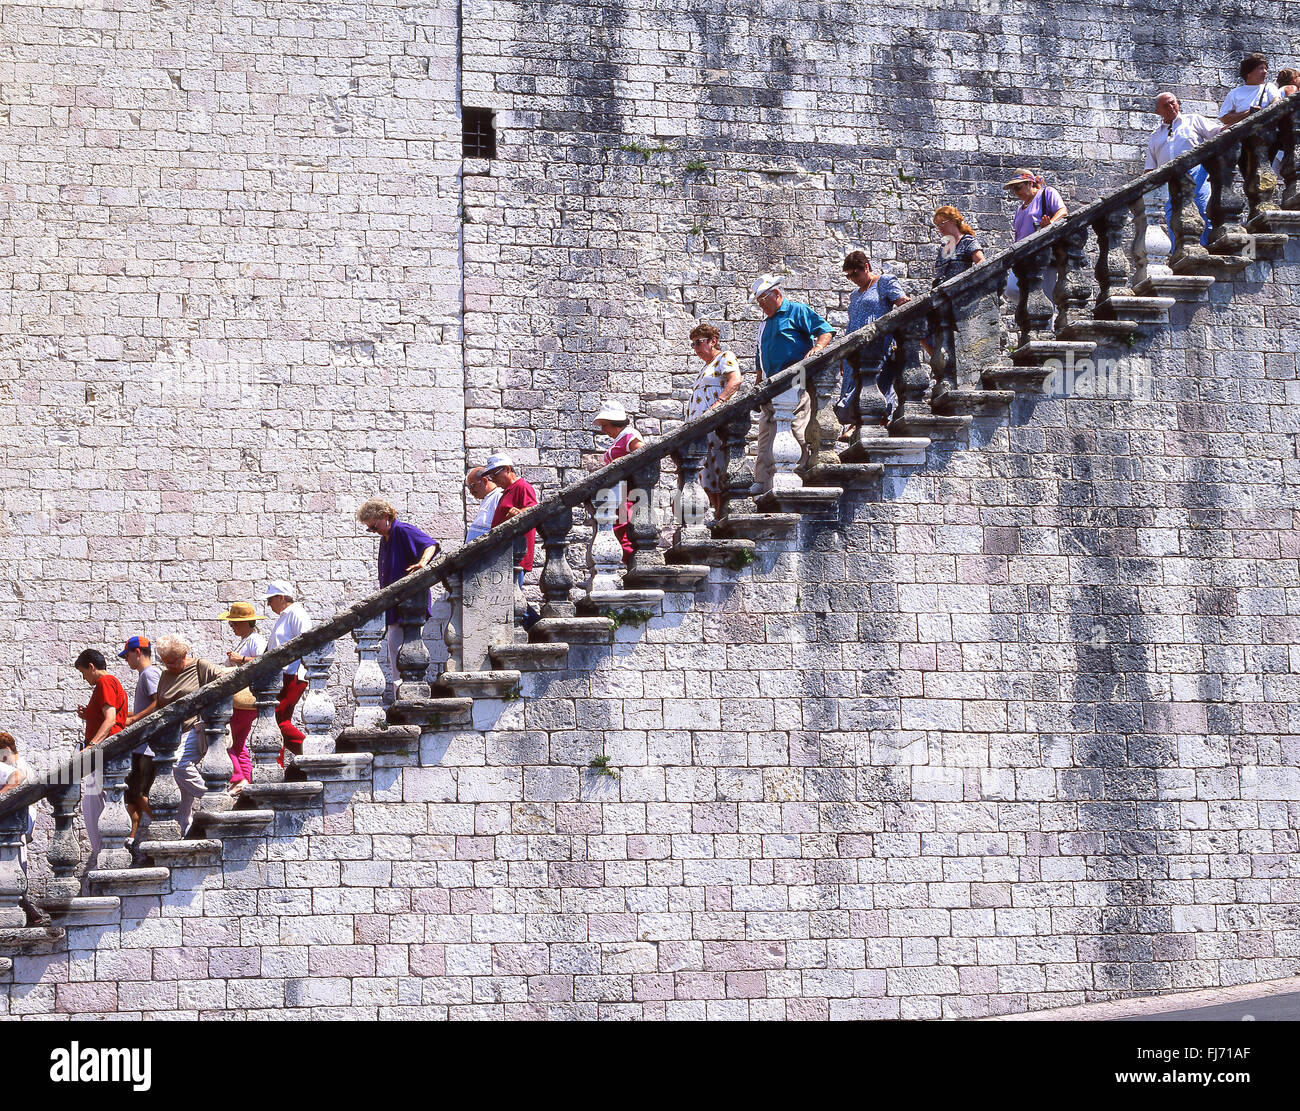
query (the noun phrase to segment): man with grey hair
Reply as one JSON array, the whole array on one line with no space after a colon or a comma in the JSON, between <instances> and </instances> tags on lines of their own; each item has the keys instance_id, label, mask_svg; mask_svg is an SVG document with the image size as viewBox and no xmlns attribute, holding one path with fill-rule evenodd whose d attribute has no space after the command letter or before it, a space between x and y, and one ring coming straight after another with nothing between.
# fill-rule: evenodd
<instances>
[{"instance_id":1,"label":"man with grey hair","mask_svg":"<svg viewBox=\"0 0 1300 1111\"><path fill-rule=\"evenodd\" d=\"M190 655L190 643L179 635L168 635L156 642L162 669L152 703L138 716L142 717L195 692L200 688L232 670ZM186 834L194 802L203 796L206 789L198 764L205 749L197 713L185 719L182 725L182 747L172 772L181 793L178 821L182 836Z\"/></svg>"},{"instance_id":2,"label":"man with grey hair","mask_svg":"<svg viewBox=\"0 0 1300 1111\"><path fill-rule=\"evenodd\" d=\"M1165 91L1156 98L1154 111L1162 122L1149 137L1145 165L1145 171L1156 169L1222 131L1222 123L1194 113L1182 113L1178 99L1173 93ZM1193 197L1204 224L1201 240L1202 247L1208 243L1210 225L1206 215L1211 189L1206 168L1198 164L1188 172L1194 187ZM1172 234L1173 226L1172 202L1167 200L1165 206L1166 220Z\"/></svg>"},{"instance_id":3,"label":"man with grey hair","mask_svg":"<svg viewBox=\"0 0 1300 1111\"><path fill-rule=\"evenodd\" d=\"M477 513L467 530L465 539L467 543L477 539L491 530L494 515L503 491L485 472L484 467L474 467L468 473L465 484L469 491L480 503Z\"/></svg>"},{"instance_id":4,"label":"man with grey hair","mask_svg":"<svg viewBox=\"0 0 1300 1111\"><path fill-rule=\"evenodd\" d=\"M808 305L785 298L781 286L783 278L767 273L753 283L750 300L762 310L765 318L759 332L756 356L756 382L760 387L764 381L827 345L833 334L833 327ZM773 450L776 432L774 405L769 401L762 406L758 428L753 494L770 491L773 486L775 470ZM801 385L792 425L793 434L802 450L801 465L809 460L811 451L807 438L812 416L811 397Z\"/></svg>"}]
</instances>

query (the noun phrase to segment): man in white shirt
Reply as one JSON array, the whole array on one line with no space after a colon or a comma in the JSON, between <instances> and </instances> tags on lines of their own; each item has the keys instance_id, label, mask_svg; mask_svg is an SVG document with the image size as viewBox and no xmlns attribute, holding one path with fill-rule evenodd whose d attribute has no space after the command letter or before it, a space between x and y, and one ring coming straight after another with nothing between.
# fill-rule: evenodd
<instances>
[{"instance_id":1,"label":"man in white shirt","mask_svg":"<svg viewBox=\"0 0 1300 1111\"><path fill-rule=\"evenodd\" d=\"M286 581L273 581L267 586L266 597L267 605L277 617L265 650L270 652L312 628L314 623L302 603L294 600L293 589ZM308 687L305 668L298 662L283 670L282 685L275 716L281 730L285 748L294 755L302 755L302 744L305 734L294 725L291 719L295 706Z\"/></svg>"},{"instance_id":2,"label":"man in white shirt","mask_svg":"<svg viewBox=\"0 0 1300 1111\"><path fill-rule=\"evenodd\" d=\"M1222 124L1196 113L1182 113L1176 95L1164 91L1156 99L1155 112L1162 122L1151 135L1148 144L1145 166L1146 171L1156 169L1222 131ZM1208 243L1210 227L1206 214L1211 191L1207 171L1203 165L1197 165L1188 173L1194 184L1194 200L1204 225L1201 240L1202 247ZM1172 203L1166 200L1166 219L1172 235Z\"/></svg>"},{"instance_id":3,"label":"man in white shirt","mask_svg":"<svg viewBox=\"0 0 1300 1111\"><path fill-rule=\"evenodd\" d=\"M1219 119L1223 126L1228 127L1244 119L1253 112L1268 107L1283 95L1277 85L1268 80L1268 62L1265 55L1258 53L1253 53L1244 58L1240 66L1240 72L1243 83L1229 92L1219 111Z\"/></svg>"},{"instance_id":4,"label":"man in white shirt","mask_svg":"<svg viewBox=\"0 0 1300 1111\"><path fill-rule=\"evenodd\" d=\"M490 531L492 520L503 492L484 472L483 467L475 467L467 474L466 485L472 495L481 502L477 513L466 533L466 543L473 541Z\"/></svg>"}]
</instances>

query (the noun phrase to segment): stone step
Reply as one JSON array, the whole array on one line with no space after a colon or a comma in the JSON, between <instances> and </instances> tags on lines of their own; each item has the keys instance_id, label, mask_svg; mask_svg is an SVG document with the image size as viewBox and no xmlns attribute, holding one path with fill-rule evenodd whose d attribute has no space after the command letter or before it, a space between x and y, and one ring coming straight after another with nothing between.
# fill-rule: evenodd
<instances>
[{"instance_id":1,"label":"stone step","mask_svg":"<svg viewBox=\"0 0 1300 1111\"><path fill-rule=\"evenodd\" d=\"M629 610L652 613L658 611L664 598L664 591L656 589L616 589L610 590L589 591L578 605L579 612L591 615L601 615L611 612L621 612Z\"/></svg>"},{"instance_id":2,"label":"stone step","mask_svg":"<svg viewBox=\"0 0 1300 1111\"><path fill-rule=\"evenodd\" d=\"M562 642L570 644L609 644L612 639L613 623L607 618L596 616L543 617L529 629L530 636L535 642L551 643Z\"/></svg>"},{"instance_id":3,"label":"stone step","mask_svg":"<svg viewBox=\"0 0 1300 1111\"><path fill-rule=\"evenodd\" d=\"M1212 274L1176 273L1169 272L1151 274L1148 279L1135 288L1135 294L1150 295L1166 299L1188 301L1201 301L1207 298L1209 288L1214 284L1215 279Z\"/></svg>"},{"instance_id":4,"label":"stone step","mask_svg":"<svg viewBox=\"0 0 1300 1111\"><path fill-rule=\"evenodd\" d=\"M804 476L811 486L836 487L843 489L859 489L872 486L879 482L885 473L885 466L881 463L849 463L837 462L819 464L809 469Z\"/></svg>"},{"instance_id":5,"label":"stone step","mask_svg":"<svg viewBox=\"0 0 1300 1111\"><path fill-rule=\"evenodd\" d=\"M147 866L190 867L204 865L219 865L222 861L222 842L214 838L196 838L184 840L141 841L140 855Z\"/></svg>"},{"instance_id":6,"label":"stone step","mask_svg":"<svg viewBox=\"0 0 1300 1111\"><path fill-rule=\"evenodd\" d=\"M93 895L102 896L129 896L161 894L170 894L170 868L162 866L145 867L121 869L89 870L86 874L87 883Z\"/></svg>"},{"instance_id":7,"label":"stone step","mask_svg":"<svg viewBox=\"0 0 1300 1111\"><path fill-rule=\"evenodd\" d=\"M1250 248L1245 256L1254 260L1277 260L1284 256L1289 235L1285 232L1276 234L1268 233L1252 234Z\"/></svg>"},{"instance_id":8,"label":"stone step","mask_svg":"<svg viewBox=\"0 0 1300 1111\"><path fill-rule=\"evenodd\" d=\"M1148 327L1166 324L1168 320L1168 311L1177 303L1175 297L1165 296L1142 296L1126 295L1114 295L1097 304L1097 312L1113 313L1116 319L1134 319L1140 327Z\"/></svg>"},{"instance_id":9,"label":"stone step","mask_svg":"<svg viewBox=\"0 0 1300 1111\"><path fill-rule=\"evenodd\" d=\"M467 699L480 698L501 698L517 691L521 680L521 673L516 670L495 670L491 671L468 671L464 672L444 671L434 685L434 694Z\"/></svg>"},{"instance_id":10,"label":"stone step","mask_svg":"<svg viewBox=\"0 0 1300 1111\"><path fill-rule=\"evenodd\" d=\"M814 519L830 519L838 516L839 504L844 492L842 487L821 487L804 486L781 490L775 490L760 497L757 503L759 510L770 513L793 514Z\"/></svg>"},{"instance_id":11,"label":"stone step","mask_svg":"<svg viewBox=\"0 0 1300 1111\"><path fill-rule=\"evenodd\" d=\"M706 564L676 563L666 563L662 565L629 570L624 577L624 586L634 589L644 588L660 590L666 592L689 592L694 590L708 579L711 568Z\"/></svg>"},{"instance_id":12,"label":"stone step","mask_svg":"<svg viewBox=\"0 0 1300 1111\"><path fill-rule=\"evenodd\" d=\"M1247 255L1232 253L1209 253L1202 255L1190 255L1171 264L1171 268L1176 275L1207 276L1218 278L1231 278L1245 269L1252 261Z\"/></svg>"},{"instance_id":13,"label":"stone step","mask_svg":"<svg viewBox=\"0 0 1300 1111\"><path fill-rule=\"evenodd\" d=\"M336 749L347 755L356 753L370 755L384 753L409 753L418 752L421 729L419 724L390 724L385 727L361 728L349 728L342 730L336 739ZM464 700L470 703L472 708L472 700Z\"/></svg>"},{"instance_id":14,"label":"stone step","mask_svg":"<svg viewBox=\"0 0 1300 1111\"><path fill-rule=\"evenodd\" d=\"M522 672L558 669L563 668L567 660L569 645L565 642L535 642L497 645L489 648L489 655L493 662L507 668Z\"/></svg>"},{"instance_id":15,"label":"stone step","mask_svg":"<svg viewBox=\"0 0 1300 1111\"><path fill-rule=\"evenodd\" d=\"M710 526L716 536L723 538L744 538L754 540L773 540L786 539L798 527L801 517L799 513L760 513L728 515Z\"/></svg>"},{"instance_id":16,"label":"stone step","mask_svg":"<svg viewBox=\"0 0 1300 1111\"><path fill-rule=\"evenodd\" d=\"M268 809L232 809L223 811L196 811L191 825L198 834L223 839L261 835L275 820L275 811Z\"/></svg>"},{"instance_id":17,"label":"stone step","mask_svg":"<svg viewBox=\"0 0 1300 1111\"><path fill-rule=\"evenodd\" d=\"M937 388L930 407L935 413L971 416L1009 407L1015 398L1015 391L1008 389L989 389L959 388L940 391Z\"/></svg>"},{"instance_id":18,"label":"stone step","mask_svg":"<svg viewBox=\"0 0 1300 1111\"><path fill-rule=\"evenodd\" d=\"M953 437L959 435L969 427L972 418L967 415L948 415L933 413L912 418L895 418L890 425L891 434L928 438L932 440Z\"/></svg>"},{"instance_id":19,"label":"stone step","mask_svg":"<svg viewBox=\"0 0 1300 1111\"><path fill-rule=\"evenodd\" d=\"M7 953L19 952L35 955L45 955L57 951L59 945L66 937L66 928L56 925L49 926L30 926L0 927L0 951Z\"/></svg>"},{"instance_id":20,"label":"stone step","mask_svg":"<svg viewBox=\"0 0 1300 1111\"><path fill-rule=\"evenodd\" d=\"M1039 366L1030 366L1004 366L988 369L983 372L982 379L987 386L997 389L1004 389L1019 393L1042 393L1049 378L1056 372Z\"/></svg>"},{"instance_id":21,"label":"stone step","mask_svg":"<svg viewBox=\"0 0 1300 1111\"><path fill-rule=\"evenodd\" d=\"M1051 339L1031 340L1016 347L1012 353L1012 362L1017 366L1040 366L1049 361L1057 361L1064 363L1071 358L1078 360L1091 357L1095 350L1097 343L1083 340ZM998 373L992 369L987 373Z\"/></svg>"},{"instance_id":22,"label":"stone step","mask_svg":"<svg viewBox=\"0 0 1300 1111\"><path fill-rule=\"evenodd\" d=\"M1139 325L1137 319L1098 319L1094 318L1081 321L1068 327L1059 333L1063 338L1072 340L1076 339L1114 346L1133 346L1136 342Z\"/></svg>"},{"instance_id":23,"label":"stone step","mask_svg":"<svg viewBox=\"0 0 1300 1111\"><path fill-rule=\"evenodd\" d=\"M664 555L668 563L692 563L697 561L710 567L726 568L735 570L752 561L751 557L756 553L756 543L749 539L729 539L715 538L708 540L693 540L684 542L668 550Z\"/></svg>"},{"instance_id":24,"label":"stone step","mask_svg":"<svg viewBox=\"0 0 1300 1111\"><path fill-rule=\"evenodd\" d=\"M120 897L116 895L106 896L77 896L65 899L48 898L41 900L39 905L60 925L109 925L119 921L121 914Z\"/></svg>"},{"instance_id":25,"label":"stone step","mask_svg":"<svg viewBox=\"0 0 1300 1111\"><path fill-rule=\"evenodd\" d=\"M1279 233L1286 235L1300 235L1300 211L1283 209L1272 209L1261 213L1247 223L1246 227L1248 232Z\"/></svg>"},{"instance_id":26,"label":"stone step","mask_svg":"<svg viewBox=\"0 0 1300 1111\"><path fill-rule=\"evenodd\" d=\"M300 809L313 806L319 802L324 792L324 782L309 780L259 783L255 782L247 785L241 790L236 803L236 809L271 809L275 810Z\"/></svg>"},{"instance_id":27,"label":"stone step","mask_svg":"<svg viewBox=\"0 0 1300 1111\"><path fill-rule=\"evenodd\" d=\"M303 781L332 782L354 782L369 778L373 764L373 755L368 752L336 752L327 754L312 754L293 758L293 768L297 775L303 776Z\"/></svg>"},{"instance_id":28,"label":"stone step","mask_svg":"<svg viewBox=\"0 0 1300 1111\"><path fill-rule=\"evenodd\" d=\"M908 437L883 434L862 437L839 454L842 463L876 463L884 465L923 465L926 461L926 453L931 442L928 437Z\"/></svg>"},{"instance_id":29,"label":"stone step","mask_svg":"<svg viewBox=\"0 0 1300 1111\"><path fill-rule=\"evenodd\" d=\"M437 726L462 723L470 720L473 699L468 697L432 697L420 699L403 699L395 702L387 708L386 715L391 725Z\"/></svg>"}]
</instances>

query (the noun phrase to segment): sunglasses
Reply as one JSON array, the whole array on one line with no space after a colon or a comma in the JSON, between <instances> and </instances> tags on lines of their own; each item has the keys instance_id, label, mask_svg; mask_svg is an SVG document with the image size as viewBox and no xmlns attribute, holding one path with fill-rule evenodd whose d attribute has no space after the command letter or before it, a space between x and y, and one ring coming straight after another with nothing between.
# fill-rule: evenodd
<instances>
[{"instance_id":1,"label":"sunglasses","mask_svg":"<svg viewBox=\"0 0 1300 1111\"><path fill-rule=\"evenodd\" d=\"M692 346L695 347L712 342L711 340L705 337L700 337L691 341Z\"/></svg>"}]
</instances>

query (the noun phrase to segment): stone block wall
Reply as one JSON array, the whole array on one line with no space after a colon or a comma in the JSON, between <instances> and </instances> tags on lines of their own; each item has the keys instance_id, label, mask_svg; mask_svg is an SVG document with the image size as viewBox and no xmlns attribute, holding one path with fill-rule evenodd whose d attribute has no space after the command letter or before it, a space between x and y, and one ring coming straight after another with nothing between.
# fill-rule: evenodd
<instances>
[{"instance_id":1,"label":"stone block wall","mask_svg":"<svg viewBox=\"0 0 1300 1111\"><path fill-rule=\"evenodd\" d=\"M1262 263L1175 313L1172 329L1121 353L1149 389L1018 399L1008 419L977 421L967 445L932 452L928 467L890 477L882 500L852 499L841 524L808 529L796 543L764 543L758 564L716 577L697 597L675 595L645 629L620 628L613 648L573 648L567 672L529 674L521 701L476 701L473 727L425 735L417 755L378 759L373 789L332 786L324 816L281 822L271 839L227 844L225 868L178 875L175 895L123 900L124 925L70 929L71 954L15 959L8 1015L311 1017L843 1018L980 1016L1155 990L1242 983L1300 973L1300 798L1294 600L1300 581L1297 521L1297 245L1286 263ZM618 778L587 768L603 752Z\"/></svg>"},{"instance_id":2,"label":"stone block wall","mask_svg":"<svg viewBox=\"0 0 1300 1111\"><path fill-rule=\"evenodd\" d=\"M588 422L604 395L626 402L644 433L659 434L681 420L698 368L686 335L697 320L714 320L750 370L759 311L746 303L750 284L764 270L790 274L790 291L844 327L849 284L839 269L846 251L859 247L920 290L928 289L938 242L929 220L936 206L953 202L971 217L986 247L1009 246L1011 216L1001 186L1021 165L1041 170L1073 206L1091 202L1141 170L1157 91L1175 90L1187 110L1214 114L1247 51L1265 50L1275 70L1294 61L1295 16L1286 5L1191 0L1174 10L1132 0L1035 4L974 0L940 4L887 0L869 6L785 0L758 8L735 0L661 0L651 5L567 0L555 3L465 0L464 103L498 110L498 158L466 176L466 444L474 456L505 442L550 491L573 479L592 444Z\"/></svg>"},{"instance_id":3,"label":"stone block wall","mask_svg":"<svg viewBox=\"0 0 1300 1111\"><path fill-rule=\"evenodd\" d=\"M68 747L81 726L71 712L85 691L69 662L83 646L107 647L134 633L187 632L203 653L223 658L230 636L211 618L273 577L292 579L315 612L327 615L374 584L374 544L351 519L359 500L380 492L438 537L462 537L463 390L460 333L460 145L457 5L449 0L415 4L183 3L94 0L75 4L5 4L0 19L0 493L0 611L7 647L0 655L0 726L22 738L39 759Z\"/></svg>"}]
</instances>

